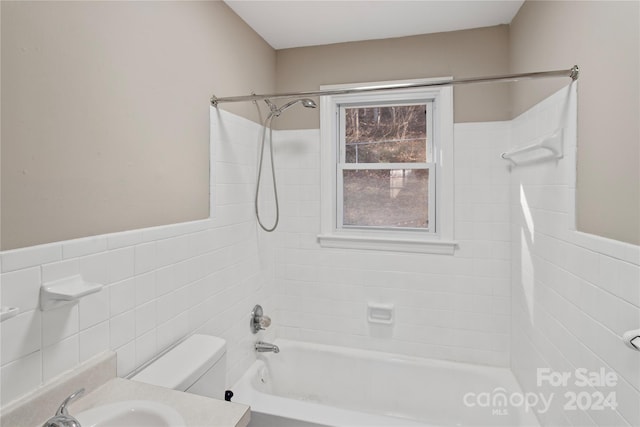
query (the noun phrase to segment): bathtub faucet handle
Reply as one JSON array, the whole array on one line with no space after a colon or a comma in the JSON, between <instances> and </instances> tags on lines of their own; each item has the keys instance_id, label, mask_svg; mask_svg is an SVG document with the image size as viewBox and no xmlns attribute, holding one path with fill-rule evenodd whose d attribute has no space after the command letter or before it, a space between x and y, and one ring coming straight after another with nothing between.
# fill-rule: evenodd
<instances>
[{"instance_id":1,"label":"bathtub faucet handle","mask_svg":"<svg viewBox=\"0 0 640 427\"><path fill-rule=\"evenodd\" d=\"M271 325L271 318L268 316L262 316L260 320L260 327L261 329L265 329Z\"/></svg>"},{"instance_id":2,"label":"bathtub faucet handle","mask_svg":"<svg viewBox=\"0 0 640 427\"><path fill-rule=\"evenodd\" d=\"M271 325L271 317L263 315L263 310L260 305L256 305L253 309L251 313L250 324L250 328L253 334L259 333L257 331L263 330Z\"/></svg>"}]
</instances>

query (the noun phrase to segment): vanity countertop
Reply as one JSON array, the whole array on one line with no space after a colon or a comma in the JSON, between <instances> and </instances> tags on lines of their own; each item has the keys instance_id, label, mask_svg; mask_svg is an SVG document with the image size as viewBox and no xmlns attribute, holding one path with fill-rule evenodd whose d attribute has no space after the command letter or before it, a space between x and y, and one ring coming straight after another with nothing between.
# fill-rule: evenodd
<instances>
[{"instance_id":1,"label":"vanity countertop","mask_svg":"<svg viewBox=\"0 0 640 427\"><path fill-rule=\"evenodd\" d=\"M156 386L132 380L123 379L116 376L116 353L108 351L94 357L70 371L0 408L0 425L15 427L39 427L54 414L64 399L81 388L85 388L87 392L68 406L69 414L74 415L92 408L122 401L137 400L146 400L164 404L171 407L181 415L187 427L246 427L250 420L250 410L248 406Z\"/></svg>"},{"instance_id":2,"label":"vanity countertop","mask_svg":"<svg viewBox=\"0 0 640 427\"><path fill-rule=\"evenodd\" d=\"M250 419L250 411L248 406L244 405L173 390L148 384L116 377L69 405L69 411L71 415L102 405L127 400L148 400L163 403L175 409L183 418L187 427L246 427Z\"/></svg>"}]
</instances>

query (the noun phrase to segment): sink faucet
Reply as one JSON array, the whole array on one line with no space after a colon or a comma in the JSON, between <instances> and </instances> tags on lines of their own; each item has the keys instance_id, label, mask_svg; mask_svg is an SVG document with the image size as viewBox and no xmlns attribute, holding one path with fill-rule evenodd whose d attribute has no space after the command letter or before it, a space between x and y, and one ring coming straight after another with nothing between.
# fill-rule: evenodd
<instances>
[{"instance_id":1,"label":"sink faucet","mask_svg":"<svg viewBox=\"0 0 640 427\"><path fill-rule=\"evenodd\" d=\"M79 421L68 413L67 408L68 404L75 400L84 393L85 389L81 388L66 398L62 403L56 412L55 416L52 417L44 423L42 427L81 427Z\"/></svg>"},{"instance_id":2,"label":"sink faucet","mask_svg":"<svg viewBox=\"0 0 640 427\"><path fill-rule=\"evenodd\" d=\"M258 352L268 352L279 353L280 349L276 345L260 341L255 342L255 350Z\"/></svg>"}]
</instances>

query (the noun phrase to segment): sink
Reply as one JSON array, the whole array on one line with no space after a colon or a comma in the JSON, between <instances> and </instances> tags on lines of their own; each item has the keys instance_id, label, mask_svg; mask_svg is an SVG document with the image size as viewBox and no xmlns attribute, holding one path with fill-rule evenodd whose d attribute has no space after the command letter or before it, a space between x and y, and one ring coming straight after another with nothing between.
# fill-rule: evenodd
<instances>
[{"instance_id":1,"label":"sink","mask_svg":"<svg viewBox=\"0 0 640 427\"><path fill-rule=\"evenodd\" d=\"M102 405L79 413L75 417L80 423L82 427L129 427L133 426L140 427L185 427L185 422L181 415L174 409L169 406L158 402L142 400L129 400L125 401Z\"/></svg>"}]
</instances>

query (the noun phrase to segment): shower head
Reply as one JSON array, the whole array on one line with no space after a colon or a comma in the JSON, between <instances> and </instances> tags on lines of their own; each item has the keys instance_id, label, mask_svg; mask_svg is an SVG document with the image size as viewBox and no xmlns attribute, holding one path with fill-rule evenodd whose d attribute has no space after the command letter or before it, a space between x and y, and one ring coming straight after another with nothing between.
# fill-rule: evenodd
<instances>
[{"instance_id":1,"label":"shower head","mask_svg":"<svg viewBox=\"0 0 640 427\"><path fill-rule=\"evenodd\" d=\"M284 111L297 103L301 103L304 107L309 108L317 108L316 103L312 100L308 98L300 98L302 99L297 99L289 102L280 107L279 108L268 99L265 99L265 101L269 107L273 116L277 117Z\"/></svg>"},{"instance_id":2,"label":"shower head","mask_svg":"<svg viewBox=\"0 0 640 427\"><path fill-rule=\"evenodd\" d=\"M301 100L303 106L307 108L317 108L317 107L316 103L312 100L307 98Z\"/></svg>"}]
</instances>

